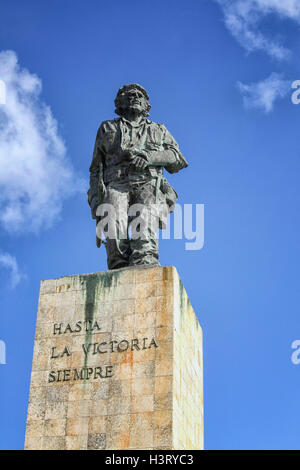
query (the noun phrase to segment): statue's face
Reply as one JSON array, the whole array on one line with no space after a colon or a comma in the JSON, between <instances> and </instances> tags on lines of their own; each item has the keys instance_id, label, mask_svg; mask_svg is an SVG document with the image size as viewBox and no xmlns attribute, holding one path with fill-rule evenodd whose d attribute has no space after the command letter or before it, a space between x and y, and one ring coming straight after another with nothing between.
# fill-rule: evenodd
<instances>
[{"instance_id":1,"label":"statue's face","mask_svg":"<svg viewBox=\"0 0 300 470\"><path fill-rule=\"evenodd\" d=\"M134 111L135 113L142 114L147 108L148 102L146 98L142 92L138 89L134 88L125 91L120 94L119 99L119 104L122 109L125 109L130 111Z\"/></svg>"}]
</instances>

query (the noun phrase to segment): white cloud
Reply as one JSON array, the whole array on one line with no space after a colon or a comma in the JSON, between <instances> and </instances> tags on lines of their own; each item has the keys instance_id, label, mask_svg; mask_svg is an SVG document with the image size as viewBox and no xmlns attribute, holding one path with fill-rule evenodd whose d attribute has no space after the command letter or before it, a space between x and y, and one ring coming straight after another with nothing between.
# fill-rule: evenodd
<instances>
[{"instance_id":1,"label":"white cloud","mask_svg":"<svg viewBox=\"0 0 300 470\"><path fill-rule=\"evenodd\" d=\"M283 19L290 19L300 24L300 4L299 0L213 0L220 4L223 11L226 25L230 32L241 45L249 52L261 50L267 53L272 57L281 60L288 58L291 52L281 44L279 40L274 40L259 30L262 19L271 14L277 15Z\"/></svg>"},{"instance_id":2,"label":"white cloud","mask_svg":"<svg viewBox=\"0 0 300 470\"><path fill-rule=\"evenodd\" d=\"M0 253L0 268L4 268L9 270L10 272L10 286L12 289L16 287L22 279L26 277L24 274L22 274L20 270L17 262L15 257L7 253Z\"/></svg>"},{"instance_id":3,"label":"white cloud","mask_svg":"<svg viewBox=\"0 0 300 470\"><path fill-rule=\"evenodd\" d=\"M83 190L84 184L76 175L70 163L66 157L66 147L58 131L57 123L52 114L50 107L43 102L40 96L42 85L41 80L34 74L20 67L15 52L11 51L1 51L0 56L0 79L4 81L6 89L6 103L0 106L0 224L7 231L13 233L35 232L50 227L60 214L62 207L62 200L79 190Z\"/></svg>"},{"instance_id":4,"label":"white cloud","mask_svg":"<svg viewBox=\"0 0 300 470\"><path fill-rule=\"evenodd\" d=\"M274 12L286 17L298 20L300 20L300 5L299 0L252 0L252 2L256 4L257 8L261 8L266 13Z\"/></svg>"},{"instance_id":5,"label":"white cloud","mask_svg":"<svg viewBox=\"0 0 300 470\"><path fill-rule=\"evenodd\" d=\"M291 81L283 79L282 74L272 73L268 78L260 82L248 84L244 84L238 81L238 87L243 96L243 100L245 108L258 108L263 109L267 113L272 111L275 101L286 96L289 92L291 87Z\"/></svg>"}]
</instances>

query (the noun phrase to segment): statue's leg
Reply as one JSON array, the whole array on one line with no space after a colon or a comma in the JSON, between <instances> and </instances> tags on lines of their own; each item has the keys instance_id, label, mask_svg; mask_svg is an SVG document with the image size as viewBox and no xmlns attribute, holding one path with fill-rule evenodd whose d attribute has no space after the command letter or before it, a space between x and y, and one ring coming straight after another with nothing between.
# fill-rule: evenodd
<instances>
[{"instance_id":1,"label":"statue's leg","mask_svg":"<svg viewBox=\"0 0 300 470\"><path fill-rule=\"evenodd\" d=\"M130 200L131 205L134 204L139 211L139 216L132 220L132 231L130 243L131 252L129 264L132 265L141 265L158 264L158 246L157 233L159 222L158 213L156 209L155 182L153 181L134 187L131 193L132 196Z\"/></svg>"},{"instance_id":2,"label":"statue's leg","mask_svg":"<svg viewBox=\"0 0 300 470\"><path fill-rule=\"evenodd\" d=\"M104 234L106 239L107 263L109 269L116 269L128 266L129 264L130 248L128 237L128 204L129 200L128 191L126 191L121 187L116 184L112 185L108 185L104 203L110 205L112 209L111 215L108 220L109 226L103 228L107 228L107 230Z\"/></svg>"}]
</instances>

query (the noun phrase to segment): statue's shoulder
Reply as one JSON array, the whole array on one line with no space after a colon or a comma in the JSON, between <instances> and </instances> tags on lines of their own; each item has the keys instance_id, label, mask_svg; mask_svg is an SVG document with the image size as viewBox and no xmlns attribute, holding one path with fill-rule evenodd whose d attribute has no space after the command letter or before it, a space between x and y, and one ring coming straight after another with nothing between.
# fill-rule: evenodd
<instances>
[{"instance_id":1,"label":"statue's shoulder","mask_svg":"<svg viewBox=\"0 0 300 470\"><path fill-rule=\"evenodd\" d=\"M99 128L98 130L98 134L100 135L106 132L112 131L116 131L118 127L120 120L120 118L116 118L111 120L106 120L101 123Z\"/></svg>"},{"instance_id":2,"label":"statue's shoulder","mask_svg":"<svg viewBox=\"0 0 300 470\"><path fill-rule=\"evenodd\" d=\"M166 130L166 129L163 123L157 123L152 121L148 119L146 119L147 124L154 129Z\"/></svg>"},{"instance_id":3,"label":"statue's shoulder","mask_svg":"<svg viewBox=\"0 0 300 470\"><path fill-rule=\"evenodd\" d=\"M147 124L151 126L156 127L161 125L161 123L157 123L153 121L151 121L151 120L147 118L146 120Z\"/></svg>"}]
</instances>

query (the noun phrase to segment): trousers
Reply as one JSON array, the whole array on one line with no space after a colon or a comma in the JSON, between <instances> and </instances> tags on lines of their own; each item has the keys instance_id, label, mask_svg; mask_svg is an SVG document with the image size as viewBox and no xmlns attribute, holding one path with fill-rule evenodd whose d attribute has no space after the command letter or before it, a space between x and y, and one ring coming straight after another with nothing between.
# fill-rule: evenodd
<instances>
[{"instance_id":1,"label":"trousers","mask_svg":"<svg viewBox=\"0 0 300 470\"><path fill-rule=\"evenodd\" d=\"M158 264L158 246L157 233L159 226L159 211L157 203L156 184L156 179L139 182L134 181L114 182L109 183L106 187L106 193L103 202L103 209L104 213L101 218L102 231L106 240L107 261L109 269L116 269L127 266L151 264Z\"/></svg>"}]
</instances>

